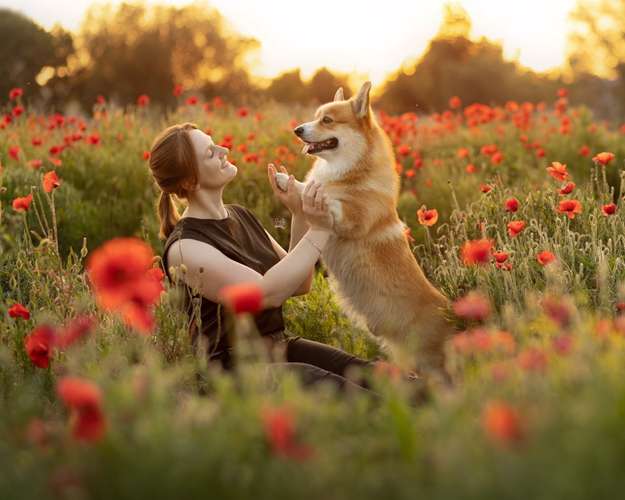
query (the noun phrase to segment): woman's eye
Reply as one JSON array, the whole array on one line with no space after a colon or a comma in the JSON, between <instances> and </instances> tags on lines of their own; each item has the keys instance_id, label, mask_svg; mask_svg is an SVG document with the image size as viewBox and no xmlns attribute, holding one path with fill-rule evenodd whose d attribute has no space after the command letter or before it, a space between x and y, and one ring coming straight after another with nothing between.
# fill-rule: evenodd
<instances>
[{"instance_id":1,"label":"woman's eye","mask_svg":"<svg viewBox=\"0 0 625 500\"><path fill-rule=\"evenodd\" d=\"M322 123L327 124L329 124L333 122L333 119L328 116L324 116L322 119Z\"/></svg>"}]
</instances>

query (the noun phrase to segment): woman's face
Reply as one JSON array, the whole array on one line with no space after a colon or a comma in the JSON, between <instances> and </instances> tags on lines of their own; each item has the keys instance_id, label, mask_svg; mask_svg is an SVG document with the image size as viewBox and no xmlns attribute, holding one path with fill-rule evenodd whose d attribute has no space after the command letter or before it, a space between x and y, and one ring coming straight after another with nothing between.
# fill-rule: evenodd
<instances>
[{"instance_id":1,"label":"woman's face","mask_svg":"<svg viewBox=\"0 0 625 500\"><path fill-rule=\"evenodd\" d=\"M194 129L189 131L190 138L197 156L198 170L198 184L197 189L206 188L219 188L226 184L236 176L238 168L227 161L227 156L229 149L215 144L210 136L198 129Z\"/></svg>"}]
</instances>

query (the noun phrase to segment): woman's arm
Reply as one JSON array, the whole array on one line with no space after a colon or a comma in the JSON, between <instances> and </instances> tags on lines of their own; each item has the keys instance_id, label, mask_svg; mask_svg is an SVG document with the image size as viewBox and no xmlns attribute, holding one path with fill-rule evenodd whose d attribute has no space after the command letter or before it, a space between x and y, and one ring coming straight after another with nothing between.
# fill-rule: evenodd
<instances>
[{"instance_id":1,"label":"woman's arm","mask_svg":"<svg viewBox=\"0 0 625 500\"><path fill-rule=\"evenodd\" d=\"M214 302L220 302L219 292L224 286L247 282L255 282L263 291L263 308L278 307L293 294L307 277L325 246L330 235L328 231L320 229L310 229L293 249L263 275L248 267L229 258L213 246L196 240L182 239L172 244L168 251L168 261L171 266L177 267L184 263L186 270L181 275L184 282L191 287L198 290L203 296Z\"/></svg>"},{"instance_id":2,"label":"woman's arm","mask_svg":"<svg viewBox=\"0 0 625 500\"><path fill-rule=\"evenodd\" d=\"M167 256L169 264L176 266L185 264L186 270L182 277L188 285L199 290L202 295L215 302L220 301L219 291L225 286L246 282L256 282L263 292L263 308L278 307L293 294L307 277L321 254L330 236L330 231L334 224L332 215L328 211L327 202L321 185L311 182L306 188L303 194L303 213L307 222L311 227L291 251L267 271L264 275L227 257L217 249L208 244L195 240L181 239L170 246Z\"/></svg>"},{"instance_id":3,"label":"woman's arm","mask_svg":"<svg viewBox=\"0 0 625 500\"><path fill-rule=\"evenodd\" d=\"M292 251L299 242L309 228L309 227L302 212L292 214L289 251ZM308 275L298 288L294 291L293 296L303 295L309 292L313 281L315 269L314 262ZM273 247L281 260L287 255L287 253L276 240L272 237L270 233L265 230L271 241Z\"/></svg>"}]
</instances>

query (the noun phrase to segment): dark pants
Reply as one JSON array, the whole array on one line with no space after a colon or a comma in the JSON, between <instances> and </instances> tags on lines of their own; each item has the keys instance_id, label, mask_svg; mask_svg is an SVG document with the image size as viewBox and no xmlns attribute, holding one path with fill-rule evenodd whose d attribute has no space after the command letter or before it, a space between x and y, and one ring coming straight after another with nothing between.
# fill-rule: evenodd
<instances>
[{"instance_id":1,"label":"dark pants","mask_svg":"<svg viewBox=\"0 0 625 500\"><path fill-rule=\"evenodd\" d=\"M352 367L367 368L372 366L372 362L359 358L344 351L322 343L298 337L289 337L280 332L278 334L265 337L273 347L284 347L284 355L270 364L269 369L272 374L286 371L296 373L305 386L310 386L322 382L327 382L331 383L341 390L369 391L367 382L361 378L355 381L350 380L345 377L347 370ZM233 369L234 365L230 350L209 356L211 360L220 361L224 369L229 370Z\"/></svg>"},{"instance_id":2,"label":"dark pants","mask_svg":"<svg viewBox=\"0 0 625 500\"><path fill-rule=\"evenodd\" d=\"M351 387L361 389L368 389L368 384L360 379L356 383L345 378L346 372L350 367L366 368L372 366L372 362L357 357L346 352L328 345L299 337L291 337L286 340L286 363L282 363L287 367L301 374L304 385L311 385L323 381L330 381L342 390Z\"/></svg>"}]
</instances>

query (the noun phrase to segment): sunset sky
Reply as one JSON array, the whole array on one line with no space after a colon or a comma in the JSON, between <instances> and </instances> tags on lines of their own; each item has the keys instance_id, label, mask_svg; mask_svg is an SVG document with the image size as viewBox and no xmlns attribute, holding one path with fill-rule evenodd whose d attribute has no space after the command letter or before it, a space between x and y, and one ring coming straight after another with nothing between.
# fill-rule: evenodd
<instances>
[{"instance_id":1,"label":"sunset sky","mask_svg":"<svg viewBox=\"0 0 625 500\"><path fill-rule=\"evenodd\" d=\"M374 84L381 83L387 74L422 53L431 37L438 31L445 0L404 0L360 1L315 0L311 2L299 2L291 0L214 0L209 3L219 9L236 31L259 39L261 48L253 61L252 72L259 76L273 77L285 70L300 67L304 77L310 76L318 67L326 66L332 70L357 73L371 78ZM535 0L513 1L491 0L463 0L459 2L472 18L474 37L484 36L502 43L507 57L517 59L524 65L536 70L546 70L562 65L565 55L566 37L569 30L568 14L575 7L575 0ZM48 29L57 21L69 29L76 30L91 0L0 0L0 6L20 10ZM193 3L185 0L163 0L156 2L177 5Z\"/></svg>"}]
</instances>

